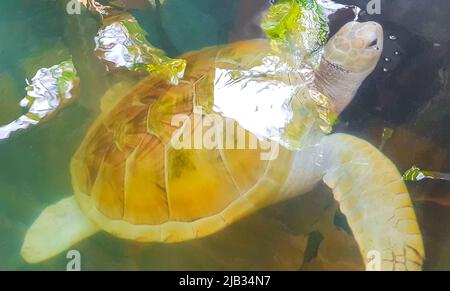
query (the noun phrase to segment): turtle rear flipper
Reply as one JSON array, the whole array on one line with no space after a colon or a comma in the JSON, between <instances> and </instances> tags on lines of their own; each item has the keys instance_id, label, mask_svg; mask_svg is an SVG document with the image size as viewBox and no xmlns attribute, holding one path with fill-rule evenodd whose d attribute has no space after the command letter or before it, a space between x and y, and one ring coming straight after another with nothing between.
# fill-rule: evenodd
<instances>
[{"instance_id":1,"label":"turtle rear flipper","mask_svg":"<svg viewBox=\"0 0 450 291\"><path fill-rule=\"evenodd\" d=\"M366 141L344 134L334 134L323 139L324 152L328 153L324 165L327 169L323 181L332 189L335 199L339 202L341 210L346 216L365 262L368 270L421 270L424 258L424 248L413 205L401 175L391 161Z\"/></svg>"},{"instance_id":2,"label":"turtle rear flipper","mask_svg":"<svg viewBox=\"0 0 450 291\"><path fill-rule=\"evenodd\" d=\"M79 208L75 198L72 196L62 200L57 203L46 208L30 228L27 232L22 246L21 253L22 257L29 263L38 263L46 260L66 250L71 246L88 237L93 235L100 229L84 215Z\"/></svg>"}]
</instances>

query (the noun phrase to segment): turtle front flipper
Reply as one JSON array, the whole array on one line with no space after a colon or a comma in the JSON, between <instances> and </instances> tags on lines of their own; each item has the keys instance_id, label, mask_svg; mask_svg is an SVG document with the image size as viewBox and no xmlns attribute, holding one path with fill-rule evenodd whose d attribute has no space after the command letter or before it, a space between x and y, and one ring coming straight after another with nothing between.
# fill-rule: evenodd
<instances>
[{"instance_id":1,"label":"turtle front flipper","mask_svg":"<svg viewBox=\"0 0 450 291\"><path fill-rule=\"evenodd\" d=\"M327 169L323 180L332 190L335 198L340 204L341 211L345 214L366 264L368 270L421 270L424 258L424 250L422 238L408 191L398 171L391 161L366 141L344 134L334 134L323 138L322 145L325 159L323 166Z\"/></svg>"},{"instance_id":2,"label":"turtle front flipper","mask_svg":"<svg viewBox=\"0 0 450 291\"><path fill-rule=\"evenodd\" d=\"M83 214L79 208L74 196L62 200L57 203L46 208L30 228L27 232L22 246L21 253L22 257L29 263L38 263L46 260L64 251L78 242L94 234L100 229Z\"/></svg>"}]
</instances>

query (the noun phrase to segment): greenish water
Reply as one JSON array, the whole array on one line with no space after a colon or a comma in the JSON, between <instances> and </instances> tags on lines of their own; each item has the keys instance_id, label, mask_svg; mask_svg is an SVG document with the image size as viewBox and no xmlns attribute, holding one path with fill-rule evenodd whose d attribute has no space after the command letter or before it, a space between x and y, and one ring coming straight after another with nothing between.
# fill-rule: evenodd
<instances>
[{"instance_id":1,"label":"greenish water","mask_svg":"<svg viewBox=\"0 0 450 291\"><path fill-rule=\"evenodd\" d=\"M23 132L0 144L0 270L65 270L68 261L63 254L42 264L29 265L20 258L20 248L26 231L44 208L72 194L69 165L72 156L98 112L98 100L86 102L91 96L81 95L76 103L66 108L49 121ZM301 265L301 256L291 259L291 253L300 253L301 247L288 244L298 236L286 232L279 221L258 215L247 221L210 239L174 245L152 244L140 244L117 239L105 233L100 233L73 248L82 253L82 268L90 270L102 269L116 270L219 269L295 269ZM70 53L64 38L64 16L54 1L3 1L0 5L0 38L4 44L0 54L2 94L1 121L6 122L18 117L21 112L16 103L24 96L25 78L31 78L39 68L53 65L65 60ZM163 48L173 55L215 44L227 43L232 25L232 15L237 3L218 4L214 13L206 13L211 7L211 1L195 1L183 6L182 1L173 1L165 15L159 16L165 19L167 32L158 31L152 10L140 11L135 14L149 34L152 43ZM195 15L206 16L203 20L209 23L194 24L188 29L181 24L191 22L190 18ZM174 41L168 40L168 35L175 35ZM187 9L190 14L181 13ZM265 258L260 252L268 254Z\"/></svg>"},{"instance_id":2,"label":"greenish water","mask_svg":"<svg viewBox=\"0 0 450 291\"><path fill-rule=\"evenodd\" d=\"M210 237L195 241L176 244L142 244L121 240L102 232L74 246L82 254L82 270L219 270L239 269L252 270L363 269L356 245L328 190L320 188L315 192L260 212ZM20 256L20 250L26 230L46 206L72 194L69 164L72 156L98 113L99 99L83 91L78 100L45 123L0 142L0 270L65 270L68 261L64 253L42 264L28 265ZM25 95L25 78L31 78L39 68L52 66L70 57L71 43L67 38L66 17L56 0L2 0L0 4L0 125L12 120L22 113L17 104ZM352 132L378 145L381 128L392 127L401 134L386 143L385 152L402 171L415 163L439 171L450 171L449 140L445 136L449 131L442 126L417 121L420 116L436 116L431 112L419 112L418 108L426 108L425 101L409 107L411 112L397 111L377 113L375 99L390 94L374 90L377 84L386 84L384 77L375 77L363 87L362 95L369 96L365 103L360 96L345 115L340 130ZM211 45L228 43L235 39L248 37L241 25L252 13L257 16L259 8L249 9L242 1L178 0L167 0L164 8L158 13L149 9L137 11L133 14L149 34L149 40L172 56ZM417 199L416 205L420 223L423 231L428 255L425 269L450 269L450 205ZM449 185L445 182L428 181L421 184L409 184L413 197L420 197L430 192L449 201ZM447 91L450 85L428 98L443 105L449 105ZM436 55L444 60L438 70L450 72L447 51ZM446 112L439 111L440 125L449 118L448 107ZM415 59L411 56L402 60L402 66L408 68ZM444 89L443 97L435 97ZM433 61L423 58L424 63Z\"/></svg>"}]
</instances>

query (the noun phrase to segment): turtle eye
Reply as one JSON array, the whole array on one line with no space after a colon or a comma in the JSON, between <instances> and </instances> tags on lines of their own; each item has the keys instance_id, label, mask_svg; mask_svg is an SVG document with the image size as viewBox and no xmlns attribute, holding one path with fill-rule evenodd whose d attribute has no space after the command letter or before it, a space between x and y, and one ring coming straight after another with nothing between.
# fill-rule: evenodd
<instances>
[{"instance_id":1,"label":"turtle eye","mask_svg":"<svg viewBox=\"0 0 450 291\"><path fill-rule=\"evenodd\" d=\"M373 40L369 43L368 48L370 48L375 47L378 43L378 39L375 39Z\"/></svg>"}]
</instances>

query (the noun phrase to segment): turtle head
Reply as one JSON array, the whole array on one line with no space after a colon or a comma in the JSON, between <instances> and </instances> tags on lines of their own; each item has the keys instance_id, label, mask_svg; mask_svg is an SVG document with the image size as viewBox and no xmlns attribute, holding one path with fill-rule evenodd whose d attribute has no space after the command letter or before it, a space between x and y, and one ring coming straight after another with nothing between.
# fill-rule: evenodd
<instances>
[{"instance_id":1,"label":"turtle head","mask_svg":"<svg viewBox=\"0 0 450 291\"><path fill-rule=\"evenodd\" d=\"M380 24L373 22L357 23L359 22L350 22L345 25L330 39L325 47L324 56L329 62L345 70L356 73L372 72L379 60L383 47L383 30Z\"/></svg>"},{"instance_id":2,"label":"turtle head","mask_svg":"<svg viewBox=\"0 0 450 291\"><path fill-rule=\"evenodd\" d=\"M334 110L338 115L343 111L353 98L361 84L374 69L379 61L383 47L383 29L380 24L373 22L369 22L361 23L352 21L344 25L328 42L325 47L321 63L316 73L316 78L315 83L320 92L330 98L334 106Z\"/></svg>"}]
</instances>

